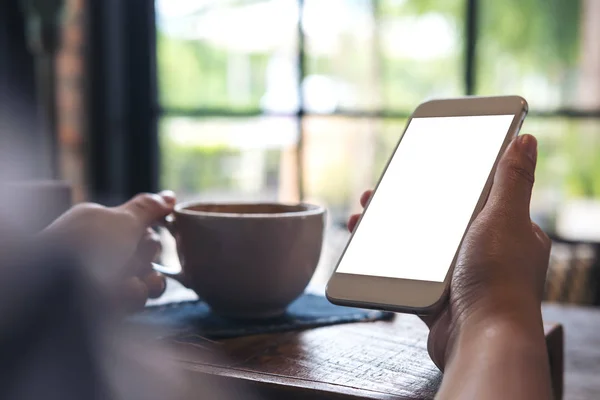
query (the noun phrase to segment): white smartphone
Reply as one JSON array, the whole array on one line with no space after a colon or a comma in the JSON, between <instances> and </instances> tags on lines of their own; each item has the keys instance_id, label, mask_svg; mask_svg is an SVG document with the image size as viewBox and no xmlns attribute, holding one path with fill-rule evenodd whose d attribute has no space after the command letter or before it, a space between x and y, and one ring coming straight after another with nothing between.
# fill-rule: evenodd
<instances>
[{"instance_id":1,"label":"white smartphone","mask_svg":"<svg viewBox=\"0 0 600 400\"><path fill-rule=\"evenodd\" d=\"M327 298L334 304L420 314L428 314L444 303L459 248L470 225L486 202L498 161L512 139L517 136L528 110L527 100L517 96L471 97L430 101L419 105L412 115L346 247L328 284L326 292Z\"/></svg>"}]
</instances>

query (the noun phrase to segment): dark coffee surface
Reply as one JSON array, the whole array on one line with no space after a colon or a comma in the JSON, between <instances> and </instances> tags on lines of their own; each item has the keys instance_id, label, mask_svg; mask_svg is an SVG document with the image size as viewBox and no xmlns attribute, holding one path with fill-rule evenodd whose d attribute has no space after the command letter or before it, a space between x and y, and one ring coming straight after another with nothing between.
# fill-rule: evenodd
<instances>
[{"instance_id":1,"label":"dark coffee surface","mask_svg":"<svg viewBox=\"0 0 600 400\"><path fill-rule=\"evenodd\" d=\"M245 204L242 203L238 204L198 204L184 208L184 210L199 212L224 213L243 214L270 214L293 213L303 212L315 209L317 208L314 206L301 204L295 205L290 205L270 203L253 203Z\"/></svg>"}]
</instances>

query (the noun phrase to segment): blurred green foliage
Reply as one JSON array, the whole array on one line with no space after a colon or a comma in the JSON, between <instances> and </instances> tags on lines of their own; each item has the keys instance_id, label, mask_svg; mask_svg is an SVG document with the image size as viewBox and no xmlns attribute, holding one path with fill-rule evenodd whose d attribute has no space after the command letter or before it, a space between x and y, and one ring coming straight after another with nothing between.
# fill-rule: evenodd
<instances>
[{"instance_id":1,"label":"blurred green foliage","mask_svg":"<svg viewBox=\"0 0 600 400\"><path fill-rule=\"evenodd\" d=\"M568 195L572 197L600 198L600 123L592 121L583 121L578 123L571 122L563 138L562 150L566 156L567 173L565 179L565 189Z\"/></svg>"},{"instance_id":2,"label":"blurred green foliage","mask_svg":"<svg viewBox=\"0 0 600 400\"><path fill-rule=\"evenodd\" d=\"M581 9L581 0L485 0L481 2L481 15L479 27L485 39L481 46L494 46L496 53L509 52L512 57L519 60L519 64L537 71L547 71L557 65L576 65L579 48L579 25Z\"/></svg>"},{"instance_id":3,"label":"blurred green foliage","mask_svg":"<svg viewBox=\"0 0 600 400\"><path fill-rule=\"evenodd\" d=\"M196 194L208 189L231 188L235 183L231 173L227 168L227 161L239 157L241 151L220 146L213 146L180 144L171 140L165 135L161 135L161 171L160 179L163 185L179 193Z\"/></svg>"},{"instance_id":4,"label":"blurred green foliage","mask_svg":"<svg viewBox=\"0 0 600 400\"><path fill-rule=\"evenodd\" d=\"M196 196L210 191L229 192L237 192L244 183L239 181L244 172L241 163L245 152L259 152L264 161L262 169L264 187L254 188L258 191L277 188L279 184L279 176L281 160L281 149L270 149L266 150L258 149L243 150L225 145L208 145L200 143L184 143L176 141L166 133L168 129L166 121L163 120L160 126L161 165L159 178L162 186L184 196Z\"/></svg>"},{"instance_id":5,"label":"blurred green foliage","mask_svg":"<svg viewBox=\"0 0 600 400\"><path fill-rule=\"evenodd\" d=\"M576 86L580 31L581 0L480 0L477 82L478 91L482 93L497 93L498 89L494 74L508 61L506 66L518 76L527 74L540 76L565 91L573 91ZM247 110L258 110L266 88L267 65L270 55L266 53L251 53L244 55L249 73L246 86L238 90L228 81L229 61L240 54L198 40L185 40L167 36L159 30L157 35L160 99L162 107L184 109L205 108ZM376 0L374 11L382 23L398 17L433 15L441 16L452 26L459 38L455 52L432 62L408 58L398 58L382 54L379 66L383 104L386 108L408 113L424 98L434 95L462 95L465 0ZM600 125L577 121L566 122L549 120L542 127L553 132L524 130L539 136L538 185L560 186L565 195L575 197L600 197ZM162 183L194 192L207 188L231 187L235 184L224 160L241 156L240 151L223 147L190 146L177 144L169 140L162 129ZM342 37L339 55L309 55L307 59L309 72L334 76L350 82L366 80L362 76L368 72L363 59L374 55L357 52L350 37ZM323 171L321 178L324 197L336 204L347 203L352 183L347 165L339 165ZM385 165L404 127L404 121L383 122L378 138L374 172L378 175ZM269 179L274 180L279 163L278 153L269 152Z\"/></svg>"},{"instance_id":6,"label":"blurred green foliage","mask_svg":"<svg viewBox=\"0 0 600 400\"><path fill-rule=\"evenodd\" d=\"M265 89L266 69L268 58L268 54L247 54L247 59L250 76L247 88L235 88L235 82L228 82L228 60L235 55L226 50L202 41L177 38L166 35L159 30L157 34L157 59L159 75L159 90L160 102L163 107L187 110L193 110L198 108L227 109L234 108L240 110L257 109Z\"/></svg>"}]
</instances>

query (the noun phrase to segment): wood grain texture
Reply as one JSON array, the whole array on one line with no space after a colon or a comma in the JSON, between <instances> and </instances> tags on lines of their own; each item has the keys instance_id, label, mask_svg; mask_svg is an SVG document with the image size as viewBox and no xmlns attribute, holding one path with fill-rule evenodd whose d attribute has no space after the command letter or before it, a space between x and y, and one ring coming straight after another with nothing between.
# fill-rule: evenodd
<instances>
[{"instance_id":1,"label":"wood grain texture","mask_svg":"<svg viewBox=\"0 0 600 400\"><path fill-rule=\"evenodd\" d=\"M429 358L426 347L428 329L417 317L399 314L394 321L347 324L300 331L222 340L210 359L189 345L181 344L177 346L181 351L178 356L189 373L214 376L224 385L245 385L263 398L284 399L429 399L434 397L441 381L441 374ZM555 389L560 400L562 388L562 331L559 325L545 325Z\"/></svg>"},{"instance_id":2,"label":"wood grain texture","mask_svg":"<svg viewBox=\"0 0 600 400\"><path fill-rule=\"evenodd\" d=\"M552 304L545 304L543 308L544 321L560 323L565 331L564 366L564 398L568 400L577 400L600 399L600 312L598 308Z\"/></svg>"}]
</instances>

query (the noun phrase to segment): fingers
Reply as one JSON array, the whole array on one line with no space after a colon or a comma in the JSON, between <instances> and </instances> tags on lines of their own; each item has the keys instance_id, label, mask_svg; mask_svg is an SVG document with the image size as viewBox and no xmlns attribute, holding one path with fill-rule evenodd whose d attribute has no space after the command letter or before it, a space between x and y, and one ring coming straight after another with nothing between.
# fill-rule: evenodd
<instances>
[{"instance_id":1,"label":"fingers","mask_svg":"<svg viewBox=\"0 0 600 400\"><path fill-rule=\"evenodd\" d=\"M125 310L129 312L133 312L141 310L145 305L148 298L154 299L160 297L164 292L166 288L166 281L163 275L155 271L151 271L142 278L135 276L124 279L118 286L117 291L118 301Z\"/></svg>"},{"instance_id":2,"label":"fingers","mask_svg":"<svg viewBox=\"0 0 600 400\"><path fill-rule=\"evenodd\" d=\"M146 286L148 291L148 297L152 299L160 297L164 292L166 288L166 280L164 276L160 273L156 271L152 271L145 276L144 276L142 280Z\"/></svg>"},{"instance_id":3,"label":"fingers","mask_svg":"<svg viewBox=\"0 0 600 400\"><path fill-rule=\"evenodd\" d=\"M169 204L175 205L176 201L176 196L174 192L170 190L164 190L159 193L159 197L160 196Z\"/></svg>"},{"instance_id":4,"label":"fingers","mask_svg":"<svg viewBox=\"0 0 600 400\"><path fill-rule=\"evenodd\" d=\"M120 206L134 216L142 226L149 226L163 219L168 215L173 212L175 204L175 198L173 192L167 191L158 194L149 194L151 193L139 194L126 203Z\"/></svg>"},{"instance_id":5,"label":"fingers","mask_svg":"<svg viewBox=\"0 0 600 400\"><path fill-rule=\"evenodd\" d=\"M124 301L136 305L142 301L138 299L141 294L145 295L144 303L147 298L156 298L161 296L164 292L166 288L166 284L165 277L152 269L152 262L155 261L161 249L160 236L151 228L147 228L146 232L139 243L136 252L129 263L125 273L126 278L125 283L121 290L133 293L129 295L123 293ZM139 282L143 283L146 289L143 294L139 287ZM133 297L133 301L129 298Z\"/></svg>"},{"instance_id":6,"label":"fingers","mask_svg":"<svg viewBox=\"0 0 600 400\"><path fill-rule=\"evenodd\" d=\"M368 202L373 192L372 190L367 190L361 195L360 202L361 206L364 208Z\"/></svg>"},{"instance_id":7,"label":"fingers","mask_svg":"<svg viewBox=\"0 0 600 400\"><path fill-rule=\"evenodd\" d=\"M360 214L355 214L351 216L347 224L348 230L351 232L353 232L360 217Z\"/></svg>"},{"instance_id":8,"label":"fingers","mask_svg":"<svg viewBox=\"0 0 600 400\"><path fill-rule=\"evenodd\" d=\"M360 218L361 214L353 214L349 219L348 224L347 222L347 227L350 232L354 231L355 228L357 223ZM360 199L360 203L363 208L365 207L369 200L373 192L372 190L367 190L361 195Z\"/></svg>"},{"instance_id":9,"label":"fingers","mask_svg":"<svg viewBox=\"0 0 600 400\"><path fill-rule=\"evenodd\" d=\"M501 159L498 165L489 197L488 206L492 208L496 211L500 211L504 215L513 218L530 220L529 214L531 195L534 179L535 169L537 157L537 142L535 137L526 134L518 137L511 142Z\"/></svg>"},{"instance_id":10,"label":"fingers","mask_svg":"<svg viewBox=\"0 0 600 400\"><path fill-rule=\"evenodd\" d=\"M151 228L147 228L146 234L143 237L138 246L134 259L137 265L136 272L148 289L148 298L155 298L160 297L166 288L166 282L164 276L152 269L152 262L156 260L162 248L159 235Z\"/></svg>"},{"instance_id":11,"label":"fingers","mask_svg":"<svg viewBox=\"0 0 600 400\"><path fill-rule=\"evenodd\" d=\"M165 217L173 212L176 201L174 193L170 191L164 191L159 194L140 194L118 208L133 216L136 222L136 229L139 229L139 235L140 239L134 255L129 264L124 279L119 285L118 290L120 302L128 311L134 311L143 308L148 298L157 298L166 290L166 282L163 275L152 270L151 263L157 256L161 249L160 236L149 226L163 221Z\"/></svg>"},{"instance_id":12,"label":"fingers","mask_svg":"<svg viewBox=\"0 0 600 400\"><path fill-rule=\"evenodd\" d=\"M148 289L145 283L138 277L131 277L122 282L119 288L119 295L120 302L125 309L130 312L141 310L144 306L148 297Z\"/></svg>"},{"instance_id":13,"label":"fingers","mask_svg":"<svg viewBox=\"0 0 600 400\"><path fill-rule=\"evenodd\" d=\"M138 260L143 263L148 264L156 260L162 249L162 243L161 245L160 235L151 228L147 228L146 232L142 238L139 243L134 257Z\"/></svg>"}]
</instances>

